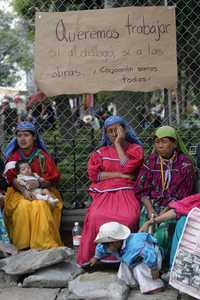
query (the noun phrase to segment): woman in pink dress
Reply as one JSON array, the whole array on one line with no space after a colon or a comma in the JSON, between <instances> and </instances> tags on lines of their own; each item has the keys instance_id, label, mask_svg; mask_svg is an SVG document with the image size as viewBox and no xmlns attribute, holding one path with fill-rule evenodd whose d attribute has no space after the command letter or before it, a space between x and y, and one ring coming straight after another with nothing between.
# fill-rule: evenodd
<instances>
[{"instance_id":1,"label":"woman in pink dress","mask_svg":"<svg viewBox=\"0 0 200 300\"><path fill-rule=\"evenodd\" d=\"M144 154L140 141L133 130L124 119L118 116L112 116L107 118L104 124L102 142L102 146L91 154L88 164L88 171L89 177L92 182L89 188L89 193L92 198L92 202L87 212L84 222L82 237L77 259L79 265L87 264L94 255L95 249L95 245L94 241L101 225L108 222L115 221L127 226L133 231L137 232L140 214L140 203L136 198L134 193L135 185L135 179L142 163Z\"/></svg>"}]
</instances>

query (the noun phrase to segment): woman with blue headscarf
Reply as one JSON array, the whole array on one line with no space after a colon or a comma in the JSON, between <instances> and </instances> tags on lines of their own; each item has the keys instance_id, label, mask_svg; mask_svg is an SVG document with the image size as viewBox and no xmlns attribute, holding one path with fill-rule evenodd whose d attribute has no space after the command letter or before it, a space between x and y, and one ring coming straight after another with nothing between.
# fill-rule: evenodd
<instances>
[{"instance_id":1,"label":"woman with blue headscarf","mask_svg":"<svg viewBox=\"0 0 200 300\"><path fill-rule=\"evenodd\" d=\"M61 214L61 210L63 205L59 192L55 188L60 176L60 174L52 158L47 152L46 148L41 138L37 133L35 126L29 122L20 122L16 129L16 135L7 146L4 152L4 155L6 162L4 174L6 176L9 186L6 194L4 211L6 222L11 240L18 250L33 248L46 249L61 246L62 244L60 237L59 230ZM33 172L39 175L39 179L29 182L30 189L20 184L16 179L16 170L15 165L20 159L29 163ZM53 209L48 202L35 199L31 191L31 189L38 188L48 188L53 195L60 200Z\"/></svg>"},{"instance_id":2,"label":"woman with blue headscarf","mask_svg":"<svg viewBox=\"0 0 200 300\"><path fill-rule=\"evenodd\" d=\"M87 212L84 222L84 226L77 260L80 266L89 262L94 255L95 249L95 245L94 241L100 226L106 222L116 221L127 226L133 231L137 231L140 212L140 205L134 194L134 183L140 167L143 161L143 151L140 141L134 131L123 118L116 116L111 116L105 120L102 138L102 146L92 153L88 162L88 171L89 177L92 182L89 188L89 193L93 200Z\"/></svg>"}]
</instances>

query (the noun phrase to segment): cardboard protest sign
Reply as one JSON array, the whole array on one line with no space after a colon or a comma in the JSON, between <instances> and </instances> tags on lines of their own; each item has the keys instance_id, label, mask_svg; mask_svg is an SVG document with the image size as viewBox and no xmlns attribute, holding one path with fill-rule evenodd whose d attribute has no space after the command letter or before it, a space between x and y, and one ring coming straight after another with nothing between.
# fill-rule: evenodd
<instances>
[{"instance_id":1,"label":"cardboard protest sign","mask_svg":"<svg viewBox=\"0 0 200 300\"><path fill-rule=\"evenodd\" d=\"M95 93L101 91L116 91L120 90L135 91L151 91L163 88L175 88L177 83L176 33L175 7L163 7L132 7L79 11L58 12L48 13L39 11L36 15L36 35L35 66L36 78L39 88L48 96L64 94Z\"/></svg>"},{"instance_id":2,"label":"cardboard protest sign","mask_svg":"<svg viewBox=\"0 0 200 300\"><path fill-rule=\"evenodd\" d=\"M184 293L188 294L200 300L200 228L199 224L200 216L200 209L197 208L192 209L187 218L182 236L179 242L172 268L170 275L170 285Z\"/></svg>"}]
</instances>

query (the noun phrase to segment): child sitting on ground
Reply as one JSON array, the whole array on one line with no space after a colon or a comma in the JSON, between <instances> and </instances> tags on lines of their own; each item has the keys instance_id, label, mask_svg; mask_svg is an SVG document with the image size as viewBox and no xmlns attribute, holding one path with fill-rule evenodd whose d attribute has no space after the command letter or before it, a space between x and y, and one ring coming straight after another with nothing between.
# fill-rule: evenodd
<instances>
[{"instance_id":1,"label":"child sitting on ground","mask_svg":"<svg viewBox=\"0 0 200 300\"><path fill-rule=\"evenodd\" d=\"M135 287L138 283L139 285L141 293L145 293L145 294L158 292L163 290L164 285L162 281L159 277L159 270L161 269L162 257L156 240L148 233L141 232L141 233L131 233L128 227L117 222L109 222L104 224L100 227L99 232L95 240L96 246L95 256L90 261L90 265L93 266L102 258L111 254L119 257L121 263L118 272L118 278L124 281L128 286Z\"/></svg>"},{"instance_id":2,"label":"child sitting on ground","mask_svg":"<svg viewBox=\"0 0 200 300\"><path fill-rule=\"evenodd\" d=\"M48 189L44 188L37 188L31 189L30 186L29 182L32 181L37 181L38 183L38 179L41 183L43 180L43 178L42 178L35 173L33 173L31 167L27 161L23 160L18 160L20 161L17 161L15 166L17 174L17 182L21 185L23 186L34 195L35 199L39 200L43 200L48 201L51 206L54 207L59 200L53 197Z\"/></svg>"}]
</instances>

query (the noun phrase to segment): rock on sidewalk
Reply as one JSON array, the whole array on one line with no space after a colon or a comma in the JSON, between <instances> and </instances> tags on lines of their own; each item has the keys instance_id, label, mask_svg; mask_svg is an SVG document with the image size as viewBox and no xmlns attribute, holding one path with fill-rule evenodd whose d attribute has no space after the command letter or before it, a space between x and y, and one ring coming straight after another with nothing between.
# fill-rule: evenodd
<instances>
[{"instance_id":1,"label":"rock on sidewalk","mask_svg":"<svg viewBox=\"0 0 200 300\"><path fill-rule=\"evenodd\" d=\"M41 250L41 251L33 249L27 251L21 252L19 254L11 256L7 258L3 259L0 260L0 270L4 270L7 274L12 275L20 275L29 273L29 274L41 268L56 264L65 260L72 256L73 252L70 248L64 247L57 247L59 248L54 248L46 250Z\"/></svg>"},{"instance_id":2,"label":"rock on sidewalk","mask_svg":"<svg viewBox=\"0 0 200 300\"><path fill-rule=\"evenodd\" d=\"M70 262L63 262L56 265L40 270L37 271L33 274L24 279L23 283L23 287L35 287L42 288L40 287L47 288L60 288L68 286L68 282L78 276L82 271L81 269L74 264Z\"/></svg>"},{"instance_id":3,"label":"rock on sidewalk","mask_svg":"<svg viewBox=\"0 0 200 300\"><path fill-rule=\"evenodd\" d=\"M104 299L123 300L127 299L127 296L129 292L129 287L124 283L118 279L116 274L105 272L95 272L93 273L86 273L79 276L75 279L69 282L68 288L71 295L69 295L69 299L73 299L73 294L75 299Z\"/></svg>"},{"instance_id":4,"label":"rock on sidewalk","mask_svg":"<svg viewBox=\"0 0 200 300\"><path fill-rule=\"evenodd\" d=\"M17 282L19 278L19 276L12 276L7 274L3 271L0 270L0 288L5 288L17 286L18 283Z\"/></svg>"},{"instance_id":5,"label":"rock on sidewalk","mask_svg":"<svg viewBox=\"0 0 200 300\"><path fill-rule=\"evenodd\" d=\"M0 289L0 299L3 300L47 300L54 300L56 299L58 294L59 294L59 290L57 289L42 289L30 288L26 289L18 288L9 288L7 289Z\"/></svg>"}]
</instances>

